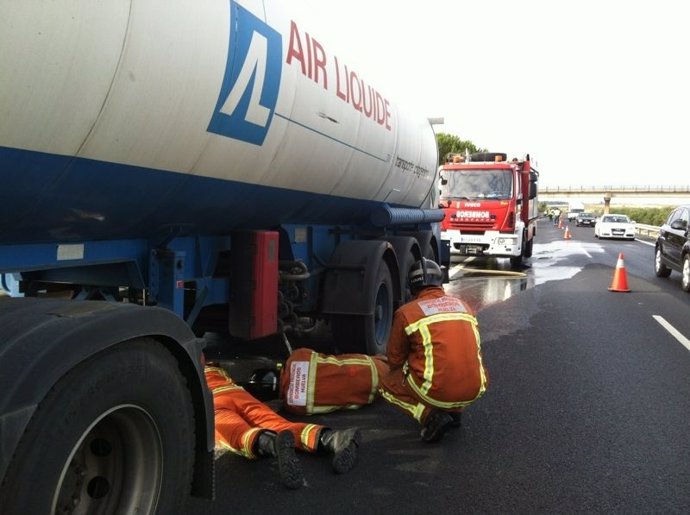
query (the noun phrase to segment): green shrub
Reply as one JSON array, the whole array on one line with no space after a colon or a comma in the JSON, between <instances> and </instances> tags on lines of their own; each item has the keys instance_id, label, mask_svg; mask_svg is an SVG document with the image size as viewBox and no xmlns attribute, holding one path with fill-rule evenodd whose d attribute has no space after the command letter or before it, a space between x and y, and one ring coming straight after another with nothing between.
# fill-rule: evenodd
<instances>
[{"instance_id":1,"label":"green shrub","mask_svg":"<svg viewBox=\"0 0 690 515\"><path fill-rule=\"evenodd\" d=\"M661 226L666 220L674 207L669 207L652 208L646 207L615 207L610 209L610 212L613 212L627 215L637 223L656 226ZM596 214L602 214L603 210L601 212Z\"/></svg>"}]
</instances>

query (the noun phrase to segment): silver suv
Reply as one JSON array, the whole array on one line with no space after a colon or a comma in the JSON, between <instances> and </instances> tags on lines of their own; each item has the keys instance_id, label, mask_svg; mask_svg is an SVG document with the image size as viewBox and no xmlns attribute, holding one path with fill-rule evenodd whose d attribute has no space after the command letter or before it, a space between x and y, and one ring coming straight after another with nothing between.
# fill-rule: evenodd
<instances>
[{"instance_id":1,"label":"silver suv","mask_svg":"<svg viewBox=\"0 0 690 515\"><path fill-rule=\"evenodd\" d=\"M676 208L661 227L656 243L655 258L655 272L658 277L668 277L673 270L681 272L681 287L685 291L690 293L690 205L684 205Z\"/></svg>"}]
</instances>

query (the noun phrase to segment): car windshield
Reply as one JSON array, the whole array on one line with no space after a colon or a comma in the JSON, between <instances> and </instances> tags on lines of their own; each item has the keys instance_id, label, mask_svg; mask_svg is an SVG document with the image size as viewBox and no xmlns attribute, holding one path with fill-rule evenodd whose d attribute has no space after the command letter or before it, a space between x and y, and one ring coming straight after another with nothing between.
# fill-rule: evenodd
<instances>
[{"instance_id":1,"label":"car windshield","mask_svg":"<svg viewBox=\"0 0 690 515\"><path fill-rule=\"evenodd\" d=\"M441 176L446 183L441 185L441 199L509 199L512 195L512 170L506 169L483 169L481 170L456 170L443 172Z\"/></svg>"},{"instance_id":2,"label":"car windshield","mask_svg":"<svg viewBox=\"0 0 690 515\"><path fill-rule=\"evenodd\" d=\"M579 217L584 218L594 218L594 215L591 213L581 213L577 216Z\"/></svg>"},{"instance_id":3,"label":"car windshield","mask_svg":"<svg viewBox=\"0 0 690 515\"><path fill-rule=\"evenodd\" d=\"M623 215L610 215L608 216L604 216L602 220L603 222L608 223L629 223L629 219L627 216Z\"/></svg>"}]
</instances>

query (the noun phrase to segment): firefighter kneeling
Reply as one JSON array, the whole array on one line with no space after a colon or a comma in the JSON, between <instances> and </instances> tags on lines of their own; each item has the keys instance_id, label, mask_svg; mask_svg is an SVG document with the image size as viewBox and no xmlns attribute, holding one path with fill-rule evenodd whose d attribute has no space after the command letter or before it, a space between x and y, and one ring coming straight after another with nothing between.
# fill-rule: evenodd
<instances>
[{"instance_id":1,"label":"firefighter kneeling","mask_svg":"<svg viewBox=\"0 0 690 515\"><path fill-rule=\"evenodd\" d=\"M414 265L409 274L409 285L414 298L396 311L386 356L368 356L361 354L329 356L306 349L299 349L290 356L281 374L281 395L288 411L303 414L325 413L339 409L354 409L373 402L378 394L391 404L414 418L421 424L421 439L425 442L439 441L450 426L460 426L461 411L480 397L488 387L489 377L482 361L479 330L475 315L461 300L446 294L443 288L443 275L438 265L430 260L423 259Z\"/></svg>"}]
</instances>

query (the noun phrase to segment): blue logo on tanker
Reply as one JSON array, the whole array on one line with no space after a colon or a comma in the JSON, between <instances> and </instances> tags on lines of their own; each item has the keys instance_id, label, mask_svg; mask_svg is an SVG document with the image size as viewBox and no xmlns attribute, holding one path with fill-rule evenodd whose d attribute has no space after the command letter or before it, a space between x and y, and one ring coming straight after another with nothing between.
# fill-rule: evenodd
<instances>
[{"instance_id":1,"label":"blue logo on tanker","mask_svg":"<svg viewBox=\"0 0 690 515\"><path fill-rule=\"evenodd\" d=\"M282 43L281 35L247 10L232 0L230 6L230 30L228 54L224 77L216 106L207 130L211 132L257 145L263 144L273 117L277 101L281 77Z\"/></svg>"}]
</instances>

